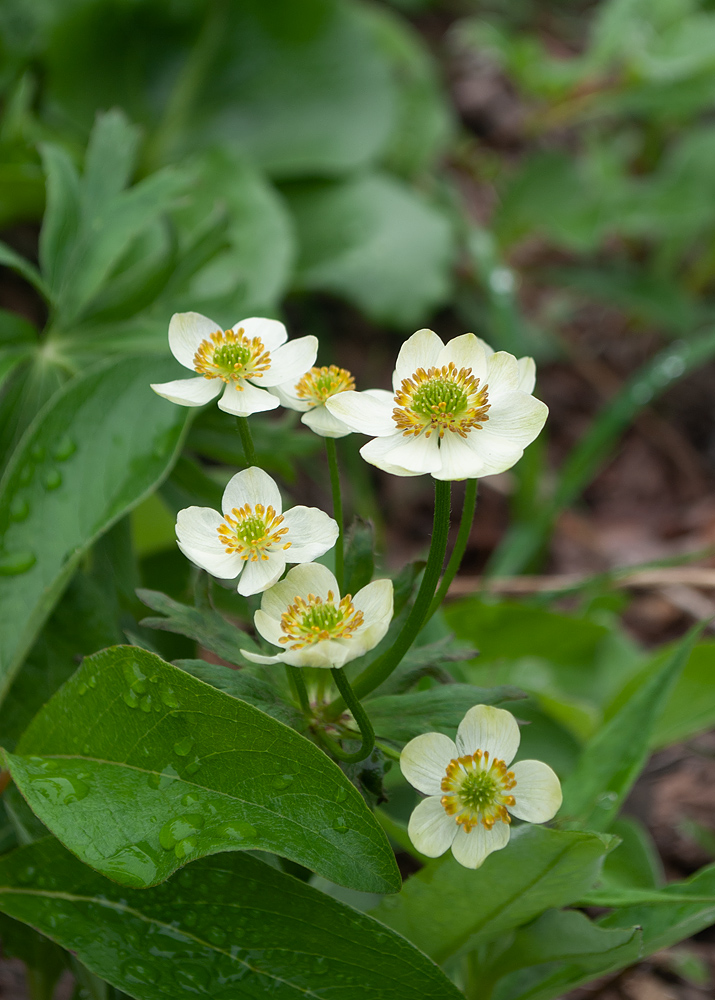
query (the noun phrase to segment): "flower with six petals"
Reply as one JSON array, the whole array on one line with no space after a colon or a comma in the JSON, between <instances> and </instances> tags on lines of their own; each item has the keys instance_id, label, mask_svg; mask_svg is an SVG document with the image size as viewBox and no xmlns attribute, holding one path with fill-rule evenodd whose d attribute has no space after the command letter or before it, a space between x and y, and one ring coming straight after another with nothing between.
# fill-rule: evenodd
<instances>
[{"instance_id":1,"label":"flower with six petals","mask_svg":"<svg viewBox=\"0 0 715 1000\"><path fill-rule=\"evenodd\" d=\"M552 769L541 761L529 760L511 764L520 743L519 729L512 713L485 704L470 708L458 728L456 742L439 733L423 734L408 742L401 753L400 764L403 775L416 789L428 796L413 810L408 827L410 839L419 852L429 857L438 857L451 847L454 858L465 867L478 868L489 854L506 846L509 840L511 815L531 823L543 823L553 818L562 803L561 784Z\"/></svg>"},{"instance_id":2,"label":"flower with six petals","mask_svg":"<svg viewBox=\"0 0 715 1000\"><path fill-rule=\"evenodd\" d=\"M333 547L338 536L338 524L324 512L316 508L297 506L282 513L282 501L277 485L269 475L257 467L251 467L233 476L227 485L222 498L223 516L213 509L194 506L178 511L176 532L179 549L194 563L220 579L232 579L239 577L237 592L247 595L263 592L278 581L288 563L307 563L319 557Z\"/></svg>"},{"instance_id":3,"label":"flower with six petals","mask_svg":"<svg viewBox=\"0 0 715 1000\"><path fill-rule=\"evenodd\" d=\"M283 649L273 657L242 650L244 657L253 662L264 664L283 662L293 666L330 668L341 667L376 646L387 632L393 613L393 587L390 579L378 579L359 590L354 597L347 595L341 599L335 577L324 565L313 563L292 568L282 581L263 594L260 609L255 613L254 622L257 630L267 641Z\"/></svg>"},{"instance_id":4,"label":"flower with six petals","mask_svg":"<svg viewBox=\"0 0 715 1000\"><path fill-rule=\"evenodd\" d=\"M375 436L360 449L364 460L398 477L428 474L440 480L457 480L497 474L511 468L542 429L548 412L544 403L534 398L535 367L532 358L517 359L506 352L495 352L471 332L444 344L432 330L419 330L401 346L393 376L393 393L376 389L369 393L348 391L329 398L325 404L330 413L355 431Z\"/></svg>"},{"instance_id":5,"label":"flower with six petals","mask_svg":"<svg viewBox=\"0 0 715 1000\"><path fill-rule=\"evenodd\" d=\"M169 328L169 346L174 357L185 367L195 372L198 377L151 385L154 391L173 402L187 406L202 406L223 393L218 403L219 408L237 416L246 417L254 413L274 409L280 404L277 396L265 390L299 377L314 363L319 341L312 335L288 342L285 326L276 320L254 317L241 321L225 332L214 322L201 314L190 312L173 314Z\"/></svg>"}]
</instances>

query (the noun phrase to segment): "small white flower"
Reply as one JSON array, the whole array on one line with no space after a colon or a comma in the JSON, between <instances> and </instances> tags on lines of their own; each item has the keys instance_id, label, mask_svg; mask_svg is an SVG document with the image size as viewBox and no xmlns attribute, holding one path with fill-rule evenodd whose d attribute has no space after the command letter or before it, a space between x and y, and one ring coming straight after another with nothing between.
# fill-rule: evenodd
<instances>
[{"instance_id":1,"label":"small white flower","mask_svg":"<svg viewBox=\"0 0 715 1000\"><path fill-rule=\"evenodd\" d=\"M245 596L263 592L278 581L288 563L306 563L317 558L333 547L338 536L338 524L324 512L316 508L297 506L283 513L280 493L274 480L260 468L250 467L232 477L225 489L222 500L223 516L213 509L193 506L179 511L176 526L178 546L187 558L216 577L223 579L239 578L237 591Z\"/></svg>"},{"instance_id":2,"label":"small white flower","mask_svg":"<svg viewBox=\"0 0 715 1000\"><path fill-rule=\"evenodd\" d=\"M225 332L215 322L196 312L173 314L169 328L169 346L175 358L185 367L197 373L200 377L151 385L154 391L173 402L187 406L201 406L223 393L218 403L219 408L236 416L247 417L254 413L275 409L279 404L278 397L264 390L299 377L315 361L318 345L317 337L308 336L286 343L287 333L285 326L276 320L254 317L242 320Z\"/></svg>"},{"instance_id":3,"label":"small white flower","mask_svg":"<svg viewBox=\"0 0 715 1000\"><path fill-rule=\"evenodd\" d=\"M279 399L283 406L303 413L301 421L321 437L340 438L351 433L351 429L342 421L332 415L325 407L326 400L338 393L353 390L356 384L350 372L334 365L327 367L313 367L297 381L293 380L277 386L271 390Z\"/></svg>"},{"instance_id":4,"label":"small white flower","mask_svg":"<svg viewBox=\"0 0 715 1000\"><path fill-rule=\"evenodd\" d=\"M542 429L548 412L546 405L531 395L536 380L533 358L518 359L505 352L496 352L470 332L445 344L433 331L424 329L411 336L400 349L393 377L393 393L374 389L369 394L347 391L327 399L325 406L331 413L355 431L375 436L360 449L364 460L398 477L428 474L439 480L457 480L498 474L512 467Z\"/></svg>"},{"instance_id":5,"label":"small white flower","mask_svg":"<svg viewBox=\"0 0 715 1000\"><path fill-rule=\"evenodd\" d=\"M410 839L419 852L429 857L438 857L451 847L454 858L465 867L478 868L489 854L506 846L509 841L511 816L533 823L543 823L553 818L563 801L559 779L547 764L533 760L521 761L508 768L517 752L520 740L519 728L511 712L478 704L468 711L458 728L456 743L443 734L431 733L418 736L407 744L401 753L400 764L403 775L415 788L428 796L413 811L408 827Z\"/></svg>"},{"instance_id":6,"label":"small white flower","mask_svg":"<svg viewBox=\"0 0 715 1000\"><path fill-rule=\"evenodd\" d=\"M330 668L340 667L376 646L387 632L393 613L393 588L390 579L376 580L364 587L352 599L349 594L341 599L334 575L324 565L313 563L292 568L283 580L265 593L254 619L256 630L270 643L283 647L283 651L273 656L254 654L242 649L242 654L250 661L263 664L283 662L293 666Z\"/></svg>"}]
</instances>

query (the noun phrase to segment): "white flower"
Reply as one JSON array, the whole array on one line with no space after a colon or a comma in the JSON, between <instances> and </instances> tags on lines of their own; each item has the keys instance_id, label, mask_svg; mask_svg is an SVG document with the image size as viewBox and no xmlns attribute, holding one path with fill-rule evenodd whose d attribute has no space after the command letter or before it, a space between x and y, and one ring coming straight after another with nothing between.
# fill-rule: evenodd
<instances>
[{"instance_id":1,"label":"white flower","mask_svg":"<svg viewBox=\"0 0 715 1000\"><path fill-rule=\"evenodd\" d=\"M224 331L214 322L195 312L173 314L169 328L169 346L175 358L185 367L197 373L200 377L151 385L154 391L173 402L187 406L202 406L224 391L218 405L220 409L241 417L276 408L279 404L278 397L264 390L299 377L315 361L318 345L317 337L308 336L286 343L287 333L284 325L276 320L254 317L237 322L231 330Z\"/></svg>"},{"instance_id":2,"label":"white flower","mask_svg":"<svg viewBox=\"0 0 715 1000\"><path fill-rule=\"evenodd\" d=\"M343 392L326 400L326 408L355 431L375 436L360 451L365 460L391 474L409 477L428 473L440 480L456 480L497 474L511 468L542 429L548 412L546 405L532 396L535 380L535 367L532 358L517 359L506 352L495 352L471 332L444 344L434 332L424 329L411 336L400 349L393 378L394 394L376 389L369 393Z\"/></svg>"},{"instance_id":3,"label":"white flower","mask_svg":"<svg viewBox=\"0 0 715 1000\"><path fill-rule=\"evenodd\" d=\"M285 649L272 657L240 651L249 661L264 664L284 662L290 665L330 668L340 667L376 646L387 632L393 613L393 588L390 579L376 580L364 587L352 598L348 595L341 599L334 575L321 564L315 563L296 567L289 571L284 580L263 594L260 610L255 613L254 620L257 631L270 642Z\"/></svg>"},{"instance_id":4,"label":"white flower","mask_svg":"<svg viewBox=\"0 0 715 1000\"><path fill-rule=\"evenodd\" d=\"M334 365L327 367L314 367L302 375L298 381L292 380L276 387L271 390L279 399L283 406L303 413L301 421L321 437L340 438L351 433L351 429L342 421L332 415L326 408L325 404L328 398L338 393L353 390L355 385L354 380L350 372Z\"/></svg>"},{"instance_id":5,"label":"white flower","mask_svg":"<svg viewBox=\"0 0 715 1000\"><path fill-rule=\"evenodd\" d=\"M407 744L401 753L400 764L403 775L415 788L428 796L413 811L408 827L410 839L419 852L429 857L438 857L451 847L455 859L466 868L478 868L489 854L506 846L510 833L510 814L532 823L543 823L553 818L563 801L558 777L548 765L536 760L521 761L508 768L516 753L520 742L519 727L510 712L485 705L476 705L468 711L458 728L456 743L443 734L431 733L418 736Z\"/></svg>"},{"instance_id":6,"label":"white flower","mask_svg":"<svg viewBox=\"0 0 715 1000\"><path fill-rule=\"evenodd\" d=\"M216 577L223 579L239 578L237 591L245 596L262 592L278 581L288 563L305 563L315 559L333 547L338 536L338 524L319 508L296 506L283 513L280 493L274 480L260 468L250 467L232 477L225 489L222 500L223 516L213 509L194 506L178 511L176 533L179 548L190 560Z\"/></svg>"}]
</instances>

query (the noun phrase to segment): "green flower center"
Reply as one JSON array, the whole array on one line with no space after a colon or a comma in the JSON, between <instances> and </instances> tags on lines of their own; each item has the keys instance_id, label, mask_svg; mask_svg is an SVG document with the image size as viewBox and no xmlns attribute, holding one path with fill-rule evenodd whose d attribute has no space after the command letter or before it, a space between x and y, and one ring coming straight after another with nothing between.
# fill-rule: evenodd
<instances>
[{"instance_id":1,"label":"green flower center","mask_svg":"<svg viewBox=\"0 0 715 1000\"><path fill-rule=\"evenodd\" d=\"M426 369L420 368L408 379L404 379L394 398L397 405L393 411L393 419L397 427L405 435L417 435L424 433L427 438L435 431L441 439L448 432L456 433L465 438L472 429L480 429L488 418L487 413L489 409L487 386L480 387L480 380L471 374L471 368L457 369L455 363L451 362L446 366Z\"/></svg>"},{"instance_id":2,"label":"green flower center","mask_svg":"<svg viewBox=\"0 0 715 1000\"><path fill-rule=\"evenodd\" d=\"M459 798L464 805L473 810L483 811L495 803L500 788L490 772L480 771L467 774L461 785L459 792Z\"/></svg>"},{"instance_id":3,"label":"green flower center","mask_svg":"<svg viewBox=\"0 0 715 1000\"><path fill-rule=\"evenodd\" d=\"M226 383L233 382L237 389L242 390L241 379L260 379L271 366L270 352L266 351L260 338L256 337L249 339L242 328L238 330L217 331L201 342L193 360L195 371L207 378L219 378Z\"/></svg>"},{"instance_id":4,"label":"green flower center","mask_svg":"<svg viewBox=\"0 0 715 1000\"><path fill-rule=\"evenodd\" d=\"M234 344L227 344L214 351L212 362L216 369L221 370L225 375L230 376L236 371L245 367L246 363L251 357L251 352L250 348L244 345Z\"/></svg>"},{"instance_id":5,"label":"green flower center","mask_svg":"<svg viewBox=\"0 0 715 1000\"><path fill-rule=\"evenodd\" d=\"M302 377L295 387L298 398L308 401L314 405L324 404L327 399L338 393L355 388L355 382L350 372L334 365L326 367L314 367Z\"/></svg>"},{"instance_id":6,"label":"green flower center","mask_svg":"<svg viewBox=\"0 0 715 1000\"><path fill-rule=\"evenodd\" d=\"M293 651L321 641L350 638L363 623L363 613L355 609L350 595L346 595L336 605L334 593L329 590L326 601L315 595L309 594L307 600L298 595L281 618L281 627L285 635L280 638L280 643L286 645Z\"/></svg>"},{"instance_id":7,"label":"green flower center","mask_svg":"<svg viewBox=\"0 0 715 1000\"><path fill-rule=\"evenodd\" d=\"M224 522L217 529L218 536L227 553L236 553L245 561L267 560L271 549L277 546L287 550L292 544L283 540L289 529L285 527L280 527L284 520L283 516L278 514L271 505L266 508L261 504L251 505L247 504L242 507L232 509L231 514L224 515Z\"/></svg>"},{"instance_id":8,"label":"green flower center","mask_svg":"<svg viewBox=\"0 0 715 1000\"><path fill-rule=\"evenodd\" d=\"M505 762L494 758L490 763L490 752L478 750L474 753L450 760L440 786L444 794L440 801L448 815L453 815L456 821L468 833L480 823L487 829L491 829L496 821L512 822L506 807L515 804L515 798L508 793L516 786L515 773L508 771Z\"/></svg>"},{"instance_id":9,"label":"green flower center","mask_svg":"<svg viewBox=\"0 0 715 1000\"><path fill-rule=\"evenodd\" d=\"M415 413L425 416L431 420L435 412L450 413L456 416L461 414L467 409L469 400L467 392L453 381L438 377L422 383L413 395L412 408Z\"/></svg>"}]
</instances>

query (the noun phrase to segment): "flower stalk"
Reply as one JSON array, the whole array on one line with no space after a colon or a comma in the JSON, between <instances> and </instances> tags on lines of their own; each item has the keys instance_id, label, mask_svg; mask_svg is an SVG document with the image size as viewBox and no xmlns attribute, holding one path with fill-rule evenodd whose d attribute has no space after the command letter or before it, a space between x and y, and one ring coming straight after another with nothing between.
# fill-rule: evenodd
<instances>
[{"instance_id":1,"label":"flower stalk","mask_svg":"<svg viewBox=\"0 0 715 1000\"><path fill-rule=\"evenodd\" d=\"M257 466L255 448L247 417L238 416L236 420L247 468Z\"/></svg>"},{"instance_id":2,"label":"flower stalk","mask_svg":"<svg viewBox=\"0 0 715 1000\"><path fill-rule=\"evenodd\" d=\"M339 532L335 547L335 574L341 594L344 586L344 519L336 441L332 438L325 437L325 443L330 475L333 507L333 517L338 526Z\"/></svg>"},{"instance_id":3,"label":"flower stalk","mask_svg":"<svg viewBox=\"0 0 715 1000\"><path fill-rule=\"evenodd\" d=\"M429 621L441 605L462 562L470 536L476 508L478 489L478 480L472 479L466 481L466 487L460 523L455 544L440 584L431 604L425 622Z\"/></svg>"},{"instance_id":4,"label":"flower stalk","mask_svg":"<svg viewBox=\"0 0 715 1000\"><path fill-rule=\"evenodd\" d=\"M360 748L352 753L345 752L341 746L324 732L320 733L320 738L333 755L338 759L347 763L357 763L367 758L371 754L375 744L375 737L374 730L365 710L356 696L344 671L339 668L332 668L331 673L334 681L347 707L351 712L360 731L362 740Z\"/></svg>"}]
</instances>

